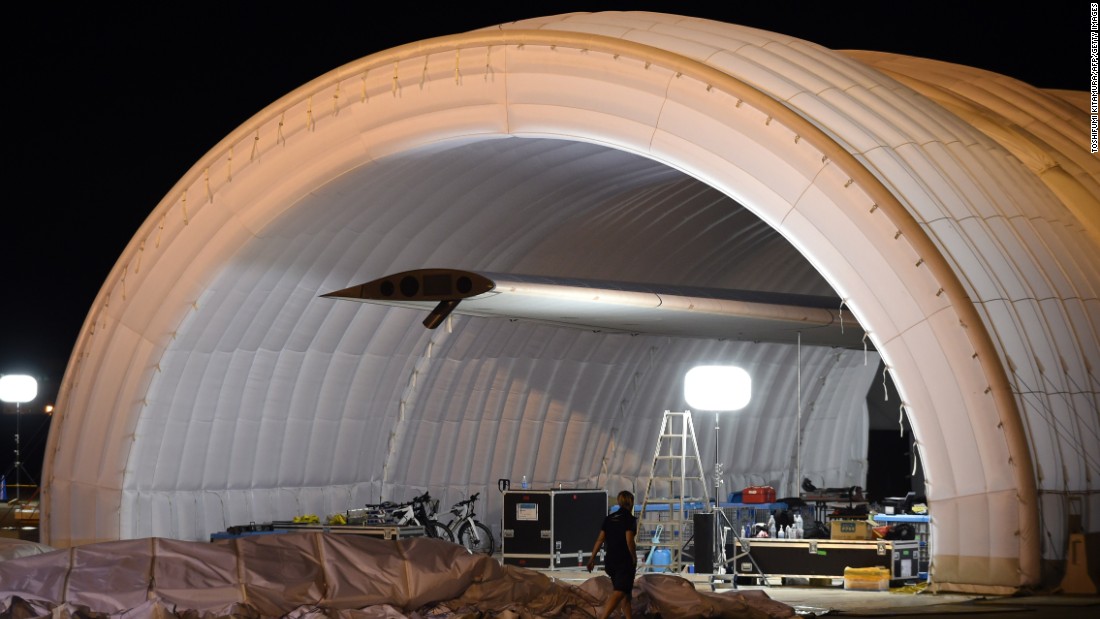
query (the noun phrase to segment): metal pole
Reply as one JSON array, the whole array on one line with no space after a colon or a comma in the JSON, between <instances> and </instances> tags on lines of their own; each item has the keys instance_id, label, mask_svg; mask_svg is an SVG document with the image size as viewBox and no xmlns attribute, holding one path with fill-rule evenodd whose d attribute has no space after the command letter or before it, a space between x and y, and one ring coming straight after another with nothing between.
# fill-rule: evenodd
<instances>
[{"instance_id":1,"label":"metal pole","mask_svg":"<svg viewBox=\"0 0 1100 619\"><path fill-rule=\"evenodd\" d=\"M721 494L720 489L722 481L722 465L720 460L719 439L719 412L715 410L715 481L714 506L712 510L713 527L712 554L714 565L711 573L720 573L724 570L727 559L724 554L725 548L722 536L722 526L718 515L720 511L719 507Z\"/></svg>"},{"instance_id":2,"label":"metal pole","mask_svg":"<svg viewBox=\"0 0 1100 619\"><path fill-rule=\"evenodd\" d=\"M802 405L801 378L801 332L798 332L797 349L797 418L796 445L796 474L794 482L795 487L793 496L800 496L801 478L801 427Z\"/></svg>"},{"instance_id":3,"label":"metal pole","mask_svg":"<svg viewBox=\"0 0 1100 619\"><path fill-rule=\"evenodd\" d=\"M20 418L21 416L20 403L16 401L16 431L14 436L15 448L14 452L15 460L15 474L16 504L20 502L21 481L20 476L21 463L20 452Z\"/></svg>"}]
</instances>

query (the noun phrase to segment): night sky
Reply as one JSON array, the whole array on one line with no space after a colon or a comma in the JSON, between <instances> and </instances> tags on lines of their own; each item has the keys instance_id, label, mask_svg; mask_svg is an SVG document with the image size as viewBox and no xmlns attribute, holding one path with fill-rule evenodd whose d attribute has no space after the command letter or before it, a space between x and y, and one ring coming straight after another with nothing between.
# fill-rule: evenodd
<instances>
[{"instance_id":1,"label":"night sky","mask_svg":"<svg viewBox=\"0 0 1100 619\"><path fill-rule=\"evenodd\" d=\"M884 51L948 61L1002 73L1043 88L1089 90L1089 3L1046 3L1025 11L994 2L729 2L571 2L403 4L386 5L386 16L366 2L283 4L238 1L222 3L113 3L103 6L20 3L5 8L3 46L6 60L3 130L16 136L5 140L4 179L11 202L0 209L0 230L7 255L0 318L0 374L28 373L39 379L39 399L24 407L20 420L24 465L37 479L48 430L48 418L40 410L54 399L78 333L101 285L131 236L176 181L213 146L262 108L315 77L361 57L399 45L526 18L578 11L645 10L710 18L796 36L831 48ZM7 404L0 418L0 475L14 463L14 409Z\"/></svg>"}]
</instances>

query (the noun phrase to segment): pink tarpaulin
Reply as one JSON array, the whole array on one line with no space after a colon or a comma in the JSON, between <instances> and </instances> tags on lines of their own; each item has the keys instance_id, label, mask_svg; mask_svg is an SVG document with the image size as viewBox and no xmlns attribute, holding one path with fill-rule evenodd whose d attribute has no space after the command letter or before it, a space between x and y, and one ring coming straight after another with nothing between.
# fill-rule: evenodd
<instances>
[{"instance_id":1,"label":"pink tarpaulin","mask_svg":"<svg viewBox=\"0 0 1100 619\"><path fill-rule=\"evenodd\" d=\"M151 538L99 543L0 562L0 612L22 617L88 614L134 617L284 617L588 617L595 616L612 587L609 578L599 574L579 585L565 584L533 570L504 565L485 555L470 555L462 546L427 538L381 540L367 537L309 532L253 536L210 543ZM766 619L796 616L792 608L758 591L715 593L697 591L690 581L673 575L647 574L636 579L632 602L638 615L657 614L664 618L719 617Z\"/></svg>"}]
</instances>

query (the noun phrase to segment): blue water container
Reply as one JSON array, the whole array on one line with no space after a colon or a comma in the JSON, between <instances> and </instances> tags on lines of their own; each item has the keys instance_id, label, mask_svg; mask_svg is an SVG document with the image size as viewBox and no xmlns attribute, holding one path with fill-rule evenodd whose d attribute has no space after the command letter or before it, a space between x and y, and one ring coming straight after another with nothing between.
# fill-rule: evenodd
<instances>
[{"instance_id":1,"label":"blue water container","mask_svg":"<svg viewBox=\"0 0 1100 619\"><path fill-rule=\"evenodd\" d=\"M666 567L663 567L671 564L671 553L669 549L659 548L653 551L651 560L651 564L655 567L653 571L658 572L663 572L667 571Z\"/></svg>"}]
</instances>

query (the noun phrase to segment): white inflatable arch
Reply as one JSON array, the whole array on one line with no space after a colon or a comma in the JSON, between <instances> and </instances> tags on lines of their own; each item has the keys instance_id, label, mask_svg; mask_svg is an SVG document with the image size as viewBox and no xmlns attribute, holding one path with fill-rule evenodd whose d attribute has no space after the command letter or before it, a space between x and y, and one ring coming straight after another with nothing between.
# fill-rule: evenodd
<instances>
[{"instance_id":1,"label":"white inflatable arch","mask_svg":"<svg viewBox=\"0 0 1100 619\"><path fill-rule=\"evenodd\" d=\"M731 341L619 336L466 317L428 332L415 311L322 300L319 295L396 271L431 266L723 287L762 285L831 294L857 317L900 392L899 413L909 417L923 462L933 520L933 581L948 589L1007 591L1040 581L1042 562L1063 557L1067 517L1078 513L1090 531L1100 528L1096 483L1100 450L1096 368L1100 366L1097 239L1098 160L1086 152L1086 113L1066 100L986 71L870 53L842 53L779 34L705 20L652 13L585 13L537 19L404 45L340 67L281 98L216 145L157 205L118 261L88 314L61 388L44 471L43 540L57 547L148 535L199 540L230 525L334 512L424 487L447 502L481 490L491 520L497 478L529 475L537 484L582 484L613 488L644 483L661 410L682 407L679 377L696 359L737 360L754 372L754 405L721 435L731 446L729 487L772 481L796 492L790 465L795 433L802 437L804 465L828 485L863 481L867 422L845 421L845 411L861 411L878 365L874 352L814 350ZM742 206L780 234L787 250L761 243L761 227L733 217ZM801 426L790 422L797 392L809 417ZM810 378L795 387L795 362Z\"/></svg>"}]
</instances>

